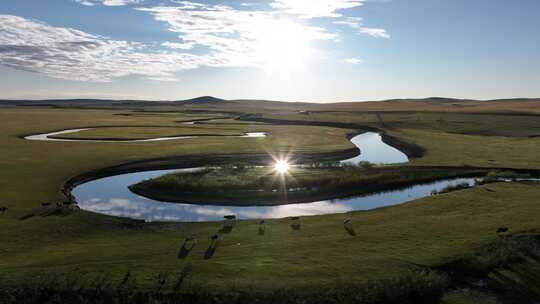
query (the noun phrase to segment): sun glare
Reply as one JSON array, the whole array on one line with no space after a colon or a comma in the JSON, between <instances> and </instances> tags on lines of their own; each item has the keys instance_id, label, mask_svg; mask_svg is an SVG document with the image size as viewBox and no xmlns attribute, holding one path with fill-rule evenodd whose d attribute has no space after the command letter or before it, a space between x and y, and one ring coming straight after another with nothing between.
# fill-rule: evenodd
<instances>
[{"instance_id":1,"label":"sun glare","mask_svg":"<svg viewBox=\"0 0 540 304\"><path fill-rule=\"evenodd\" d=\"M284 174L288 172L290 168L290 166L287 161L281 160L279 160L275 162L274 167L275 171L279 173L280 174Z\"/></svg>"},{"instance_id":2,"label":"sun glare","mask_svg":"<svg viewBox=\"0 0 540 304\"><path fill-rule=\"evenodd\" d=\"M257 56L266 67L267 71L270 75L278 76L282 78L289 78L294 70L300 68L303 64L304 58L309 54L308 41L307 37L312 33L306 33L305 27L289 20L281 20L270 22L262 22L257 25L257 36L258 45L256 51Z\"/></svg>"}]
</instances>

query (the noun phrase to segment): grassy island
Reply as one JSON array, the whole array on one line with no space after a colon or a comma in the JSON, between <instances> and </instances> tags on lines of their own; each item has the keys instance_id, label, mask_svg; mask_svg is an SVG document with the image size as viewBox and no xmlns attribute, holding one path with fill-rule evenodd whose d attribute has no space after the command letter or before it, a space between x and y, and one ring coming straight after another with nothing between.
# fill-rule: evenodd
<instances>
[{"instance_id":1,"label":"grassy island","mask_svg":"<svg viewBox=\"0 0 540 304\"><path fill-rule=\"evenodd\" d=\"M342 166L322 164L292 167L285 173L279 173L272 167L258 167L232 166L216 168L207 168L200 171L188 173L173 173L140 182L129 187L132 192L157 200L186 203L239 205L274 205L292 203L299 203L357 195L400 188L419 183L455 177L477 176L485 174L486 170L470 169L456 169L425 167L396 166L392 167L373 167L369 165L359 166Z\"/></svg>"}]
</instances>

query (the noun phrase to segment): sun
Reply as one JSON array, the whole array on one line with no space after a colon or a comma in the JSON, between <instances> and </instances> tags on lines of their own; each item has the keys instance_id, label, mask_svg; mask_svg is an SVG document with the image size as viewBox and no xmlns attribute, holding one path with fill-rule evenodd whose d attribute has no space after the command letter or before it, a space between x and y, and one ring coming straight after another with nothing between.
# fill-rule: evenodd
<instances>
[{"instance_id":1,"label":"sun","mask_svg":"<svg viewBox=\"0 0 540 304\"><path fill-rule=\"evenodd\" d=\"M277 160L274 165L274 169L277 173L282 174L284 174L288 172L290 168L290 166L287 161L283 160Z\"/></svg>"},{"instance_id":2,"label":"sun","mask_svg":"<svg viewBox=\"0 0 540 304\"><path fill-rule=\"evenodd\" d=\"M300 68L303 64L310 51L308 44L308 37L312 34L307 31L305 26L288 20L274 20L270 21L262 21L255 25L256 39L258 42L255 52L256 56L266 67L268 74L288 79L293 71Z\"/></svg>"}]
</instances>

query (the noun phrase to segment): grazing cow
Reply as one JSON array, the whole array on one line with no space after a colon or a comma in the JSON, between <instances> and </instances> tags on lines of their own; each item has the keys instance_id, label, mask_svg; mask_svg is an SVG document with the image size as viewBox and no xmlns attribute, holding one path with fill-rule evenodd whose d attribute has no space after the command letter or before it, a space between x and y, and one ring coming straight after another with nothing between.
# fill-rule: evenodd
<instances>
[{"instance_id":1,"label":"grazing cow","mask_svg":"<svg viewBox=\"0 0 540 304\"><path fill-rule=\"evenodd\" d=\"M258 232L259 230L259 235L264 235L265 233L266 228L265 221L266 220L261 220L259 223L259 227Z\"/></svg>"},{"instance_id":2,"label":"grazing cow","mask_svg":"<svg viewBox=\"0 0 540 304\"><path fill-rule=\"evenodd\" d=\"M300 220L299 222L300 217L296 216L289 218L294 222L290 225L292 229L297 231L301 229L301 225Z\"/></svg>"},{"instance_id":3,"label":"grazing cow","mask_svg":"<svg viewBox=\"0 0 540 304\"><path fill-rule=\"evenodd\" d=\"M226 219L222 228L219 232L222 233L230 233L235 225L236 223L236 216L234 215L227 215L223 217Z\"/></svg>"}]
</instances>

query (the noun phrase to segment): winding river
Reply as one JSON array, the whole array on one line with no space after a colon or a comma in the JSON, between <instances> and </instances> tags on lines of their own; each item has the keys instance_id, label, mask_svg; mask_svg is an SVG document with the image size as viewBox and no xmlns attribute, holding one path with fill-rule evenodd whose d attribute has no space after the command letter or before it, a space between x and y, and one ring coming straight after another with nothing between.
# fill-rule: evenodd
<instances>
[{"instance_id":1,"label":"winding river","mask_svg":"<svg viewBox=\"0 0 540 304\"><path fill-rule=\"evenodd\" d=\"M395 164L408 162L408 158L406 154L395 148L384 143L380 134L373 132L366 132L353 137L350 141L357 147L359 148L361 152L358 156L348 159L342 161L342 163L358 164L365 161L376 164Z\"/></svg>"},{"instance_id":2,"label":"winding river","mask_svg":"<svg viewBox=\"0 0 540 304\"><path fill-rule=\"evenodd\" d=\"M212 205L202 205L161 202L136 195L129 190L128 186L143 180L174 172L192 172L198 168L190 168L175 170L158 170L138 172L107 177L87 182L77 186L71 191L82 209L107 215L140 219L147 221L177 221L181 222L204 221L219 221L226 215L234 214L241 219L279 218L291 216L304 216L347 212L359 210L366 210L403 203L409 201L430 195L433 190L440 190L449 185L454 185L460 183L474 184L474 178L457 178L416 185L408 188L355 197L305 203L274 206L257 206L244 207ZM363 152L358 156L342 162L355 163L366 161L382 164L388 164L408 161L407 156L398 150L384 143L378 133L368 132L353 137L351 141Z\"/></svg>"},{"instance_id":3,"label":"winding river","mask_svg":"<svg viewBox=\"0 0 540 304\"><path fill-rule=\"evenodd\" d=\"M447 186L465 182L471 185L475 182L473 178L458 178L417 185L404 189L378 193L364 196L307 203L282 205L278 206L265 206L237 207L213 205L199 205L161 202L136 195L129 190L128 186L142 180L173 172L188 172L194 169L183 169L179 170L163 170L140 172L114 176L100 179L79 185L72 192L82 209L108 215L153 221L174 221L181 222L204 221L221 221L225 215L234 214L241 219L280 218L291 216L305 216L348 212L358 210L366 210L403 203L430 195L433 190L440 190Z\"/></svg>"},{"instance_id":4,"label":"winding river","mask_svg":"<svg viewBox=\"0 0 540 304\"><path fill-rule=\"evenodd\" d=\"M194 138L203 137L201 136L176 136L160 137L144 139L124 139L126 140L118 139L112 140L90 139L82 139L54 138L54 136L60 135L71 134L80 132L88 130L98 129L97 127L95 128L88 128L70 129L59 131L47 133L30 135L24 137L26 140L43 141L76 142L151 142L172 140L176 140ZM264 132L249 132L242 135L214 135L221 137L245 137L250 138L265 137L268 135ZM206 134L205 137L209 137Z\"/></svg>"},{"instance_id":5,"label":"winding river","mask_svg":"<svg viewBox=\"0 0 540 304\"><path fill-rule=\"evenodd\" d=\"M474 178L457 178L416 185L405 189L382 192L362 196L306 203L275 206L245 206L239 207L231 206L184 204L157 201L137 195L131 192L127 187L143 180L174 172L191 172L200 168L186 168L188 169L144 171L107 177L94 180L76 186L72 192L80 208L89 211L114 216L124 217L149 221L177 221L181 222L204 221L219 221L226 215L234 214L241 219L279 218L291 216L305 216L347 212L359 210L366 210L403 203L409 201L430 195L433 190L440 190L450 185L461 183L474 184ZM343 163L357 164L361 162L368 162L378 164L392 164L408 162L407 156L399 150L384 143L380 134L373 132L366 132L351 138L351 142L360 149L361 153L355 157L341 161ZM54 136L90 130L95 128L79 128L26 136L26 140L81 142L149 142L193 138L199 136L176 136L131 140L66 139L54 138ZM263 132L254 132L234 137L264 137L268 135Z\"/></svg>"}]
</instances>

